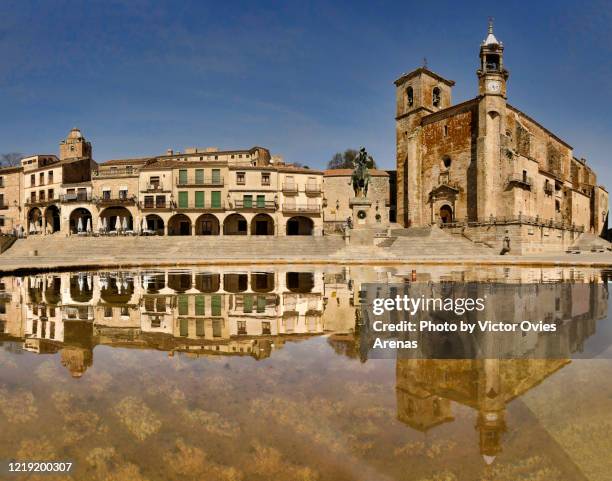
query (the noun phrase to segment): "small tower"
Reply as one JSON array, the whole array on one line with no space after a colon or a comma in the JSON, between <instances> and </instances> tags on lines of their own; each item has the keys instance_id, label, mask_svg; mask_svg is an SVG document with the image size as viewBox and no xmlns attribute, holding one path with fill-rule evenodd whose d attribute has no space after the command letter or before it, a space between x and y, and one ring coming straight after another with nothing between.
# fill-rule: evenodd
<instances>
[{"instance_id":1,"label":"small tower","mask_svg":"<svg viewBox=\"0 0 612 481\"><path fill-rule=\"evenodd\" d=\"M498 41L493 32L493 20L489 18L488 33L486 38L482 43L480 49L480 67L477 71L477 75L479 79L479 95L500 95L506 98L506 82L510 73L505 68L503 62L503 54L504 48L503 43Z\"/></svg>"},{"instance_id":2,"label":"small tower","mask_svg":"<svg viewBox=\"0 0 612 481\"><path fill-rule=\"evenodd\" d=\"M92 152L91 143L84 138L80 130L76 127L74 127L65 139L60 142L60 160L78 158L91 158Z\"/></svg>"}]
</instances>

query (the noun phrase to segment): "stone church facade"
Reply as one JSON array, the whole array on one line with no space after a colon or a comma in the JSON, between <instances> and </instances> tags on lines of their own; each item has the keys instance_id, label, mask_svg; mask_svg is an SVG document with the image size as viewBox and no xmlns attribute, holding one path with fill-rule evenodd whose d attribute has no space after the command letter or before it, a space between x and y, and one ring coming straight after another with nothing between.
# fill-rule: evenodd
<instances>
[{"instance_id":1,"label":"stone church facade","mask_svg":"<svg viewBox=\"0 0 612 481\"><path fill-rule=\"evenodd\" d=\"M558 249L570 245L583 231L601 235L607 227L608 194L584 159L574 158L572 146L508 102L507 95L508 72L503 61L504 45L496 39L490 23L488 34L480 48L480 66L477 71L479 96L454 106L451 99L453 83L423 66L396 79L396 130L398 221L406 227L435 225L460 230L463 234L496 247L505 239L515 239L514 250L523 253Z\"/></svg>"}]
</instances>

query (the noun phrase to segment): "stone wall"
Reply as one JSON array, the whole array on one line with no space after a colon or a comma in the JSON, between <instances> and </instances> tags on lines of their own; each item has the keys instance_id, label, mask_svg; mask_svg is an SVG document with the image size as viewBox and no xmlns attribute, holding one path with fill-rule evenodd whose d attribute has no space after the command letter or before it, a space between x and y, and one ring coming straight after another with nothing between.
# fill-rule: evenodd
<instances>
[{"instance_id":1,"label":"stone wall","mask_svg":"<svg viewBox=\"0 0 612 481\"><path fill-rule=\"evenodd\" d=\"M510 240L510 255L520 255L538 253L558 253L564 251L577 241L580 234L574 231L553 227L549 227L521 224L500 225L460 226L443 229L448 232L465 237L475 242L480 242L500 252L504 246L504 240L507 236Z\"/></svg>"}]
</instances>

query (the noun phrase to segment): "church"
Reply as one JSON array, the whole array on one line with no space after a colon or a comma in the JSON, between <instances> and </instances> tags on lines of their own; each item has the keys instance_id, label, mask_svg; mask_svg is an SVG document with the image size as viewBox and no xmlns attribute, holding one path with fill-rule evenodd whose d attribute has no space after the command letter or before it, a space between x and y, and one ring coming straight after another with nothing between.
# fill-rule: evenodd
<instances>
[{"instance_id":1,"label":"church","mask_svg":"<svg viewBox=\"0 0 612 481\"><path fill-rule=\"evenodd\" d=\"M397 220L405 227L437 225L496 248L512 242L512 253L540 252L568 247L585 232L599 236L607 229L608 194L584 159L574 157L572 146L532 118L508 102L507 87L509 73L504 64L504 44L497 39L489 21L488 33L480 48L480 62L477 70L478 96L455 106L452 102L453 82L423 67L403 75L395 81L396 99Z\"/></svg>"}]
</instances>

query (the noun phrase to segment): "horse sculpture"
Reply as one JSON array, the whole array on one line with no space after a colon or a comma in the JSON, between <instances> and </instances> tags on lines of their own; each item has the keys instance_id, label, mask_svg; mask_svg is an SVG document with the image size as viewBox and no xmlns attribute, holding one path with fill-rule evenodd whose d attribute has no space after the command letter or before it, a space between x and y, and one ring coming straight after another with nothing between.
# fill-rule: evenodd
<instances>
[{"instance_id":1,"label":"horse sculpture","mask_svg":"<svg viewBox=\"0 0 612 481\"><path fill-rule=\"evenodd\" d=\"M351 181L355 195L355 197L367 197L368 188L370 180L370 175L368 169L368 164L373 165L373 161L372 157L368 155L366 149L362 147L359 152L358 156L353 160L354 168L351 178Z\"/></svg>"}]
</instances>

